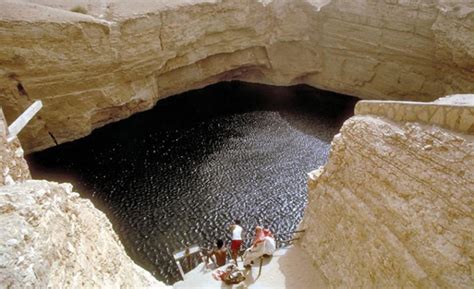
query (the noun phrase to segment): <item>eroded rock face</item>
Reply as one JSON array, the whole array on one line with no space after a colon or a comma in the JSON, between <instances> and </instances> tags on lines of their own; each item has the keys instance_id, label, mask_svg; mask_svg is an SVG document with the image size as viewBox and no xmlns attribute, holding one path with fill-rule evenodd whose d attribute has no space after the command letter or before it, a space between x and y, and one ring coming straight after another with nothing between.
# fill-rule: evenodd
<instances>
[{"instance_id":1,"label":"eroded rock face","mask_svg":"<svg viewBox=\"0 0 474 289\"><path fill-rule=\"evenodd\" d=\"M90 201L79 197L77 193L72 193L72 185L30 180L22 183L0 187L0 223L2 227L0 231L0 278L2 287L9 288L141 288L149 287L158 288L169 288L153 278L151 274L135 264L126 254L122 245L113 231L110 223L103 213L93 207Z\"/></svg>"},{"instance_id":2,"label":"eroded rock face","mask_svg":"<svg viewBox=\"0 0 474 289\"><path fill-rule=\"evenodd\" d=\"M434 1L272 0L214 0L136 1L116 0L96 1L82 0L70 1L32 0L19 1L7 0L0 3L0 102L10 122L35 99L42 99L44 107L39 116L20 137L27 152L42 149L87 135L93 129L151 107L161 98L220 81L237 79L245 81L284 85L304 83L317 87L369 99L407 99L430 100L452 92L474 92L474 5L469 1L440 0ZM69 12L75 6L84 6L88 14Z\"/></svg>"},{"instance_id":3,"label":"eroded rock face","mask_svg":"<svg viewBox=\"0 0 474 289\"><path fill-rule=\"evenodd\" d=\"M0 186L8 184L12 184L16 182L21 182L25 180L31 179L30 171L26 162L23 156L24 152L22 148L18 139L16 138L9 142L7 140L8 127L5 121L2 111L0 107Z\"/></svg>"},{"instance_id":4,"label":"eroded rock face","mask_svg":"<svg viewBox=\"0 0 474 289\"><path fill-rule=\"evenodd\" d=\"M453 95L441 98L433 102L425 102L387 101L361 101L357 103L355 110L355 115L377 115L399 122L415 122L436 125L454 131L469 134L474 134L474 94L462 94L458 95Z\"/></svg>"},{"instance_id":5,"label":"eroded rock face","mask_svg":"<svg viewBox=\"0 0 474 289\"><path fill-rule=\"evenodd\" d=\"M382 117L359 115L348 120L333 141L329 160L324 169L314 172L309 187L309 203L306 209L302 225L307 230L301 244L319 267L333 288L473 288L472 261L474 257L474 218L472 209L474 186L474 136L431 125L416 123L397 123Z\"/></svg>"}]
</instances>

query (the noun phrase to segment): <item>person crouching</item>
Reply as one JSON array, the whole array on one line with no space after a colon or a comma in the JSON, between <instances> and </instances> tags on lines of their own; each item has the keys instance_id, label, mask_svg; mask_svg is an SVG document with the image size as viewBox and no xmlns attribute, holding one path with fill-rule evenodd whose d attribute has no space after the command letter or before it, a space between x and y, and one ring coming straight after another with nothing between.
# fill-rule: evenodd
<instances>
[{"instance_id":1,"label":"person crouching","mask_svg":"<svg viewBox=\"0 0 474 289\"><path fill-rule=\"evenodd\" d=\"M210 268L209 267L209 259L212 258L217 267L225 266L227 257L227 251L224 247L224 243L223 240L219 239L216 242L216 247L211 251L207 254L206 267Z\"/></svg>"}]
</instances>

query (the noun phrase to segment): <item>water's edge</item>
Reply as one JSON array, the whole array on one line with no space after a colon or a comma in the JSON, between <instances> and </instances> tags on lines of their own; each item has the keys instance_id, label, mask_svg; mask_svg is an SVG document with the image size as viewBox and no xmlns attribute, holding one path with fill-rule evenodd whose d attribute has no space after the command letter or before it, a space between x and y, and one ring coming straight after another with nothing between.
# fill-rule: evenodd
<instances>
[{"instance_id":1,"label":"water's edge","mask_svg":"<svg viewBox=\"0 0 474 289\"><path fill-rule=\"evenodd\" d=\"M259 223L278 233L294 230L301 219L306 200L306 173L326 162L331 139L343 123L352 113L355 102L354 98L317 90L307 86L279 87L233 82L227 82L192 91L160 101L154 109L97 130L85 138L30 155L28 159L33 177L59 181L70 180L81 193L107 214L130 256L138 263L153 273L158 279L171 283L177 280L178 274L171 255L173 251L194 243L210 247L217 237L227 240L225 227L235 218L240 218L248 231Z\"/></svg>"}]
</instances>

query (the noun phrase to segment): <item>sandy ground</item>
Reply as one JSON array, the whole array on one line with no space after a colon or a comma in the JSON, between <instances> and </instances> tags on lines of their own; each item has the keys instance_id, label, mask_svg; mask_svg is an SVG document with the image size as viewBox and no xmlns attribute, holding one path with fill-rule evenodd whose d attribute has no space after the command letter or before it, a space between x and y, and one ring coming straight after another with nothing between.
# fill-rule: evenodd
<instances>
[{"instance_id":1,"label":"sandy ground","mask_svg":"<svg viewBox=\"0 0 474 289\"><path fill-rule=\"evenodd\" d=\"M214 270L205 269L202 263L196 268L185 275L185 280L174 284L174 288L178 289L193 288L204 288L208 289L219 288L224 288L241 289L245 288L260 289L276 289L281 288L296 289L312 289L327 288L327 284L319 269L313 265L309 257L298 247L289 247L289 248L277 250L273 256L268 258L264 259L261 273L258 277L259 266L259 262L256 262L251 269L246 272L246 280L237 285L225 285L223 282L213 279L212 274ZM242 264L239 259L239 267L243 269Z\"/></svg>"}]
</instances>

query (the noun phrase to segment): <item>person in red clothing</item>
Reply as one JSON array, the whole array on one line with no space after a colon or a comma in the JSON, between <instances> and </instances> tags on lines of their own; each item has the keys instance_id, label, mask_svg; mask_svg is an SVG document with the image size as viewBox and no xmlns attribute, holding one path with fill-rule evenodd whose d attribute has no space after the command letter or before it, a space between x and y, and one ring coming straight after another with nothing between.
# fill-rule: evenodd
<instances>
[{"instance_id":1,"label":"person in red clothing","mask_svg":"<svg viewBox=\"0 0 474 289\"><path fill-rule=\"evenodd\" d=\"M255 231L255 235L254 239L252 243L252 247L254 247L258 244L264 241L265 233L264 234L264 229L260 226L256 226Z\"/></svg>"},{"instance_id":2,"label":"person in red clothing","mask_svg":"<svg viewBox=\"0 0 474 289\"><path fill-rule=\"evenodd\" d=\"M237 265L237 257L239 253L242 242L242 233L243 229L240 225L240 220L236 219L235 221L234 219L234 224L230 225L229 229L230 229L232 233L231 250L232 258L235 262Z\"/></svg>"}]
</instances>

